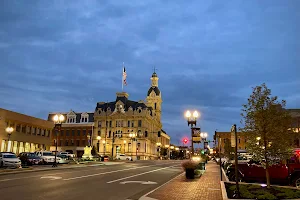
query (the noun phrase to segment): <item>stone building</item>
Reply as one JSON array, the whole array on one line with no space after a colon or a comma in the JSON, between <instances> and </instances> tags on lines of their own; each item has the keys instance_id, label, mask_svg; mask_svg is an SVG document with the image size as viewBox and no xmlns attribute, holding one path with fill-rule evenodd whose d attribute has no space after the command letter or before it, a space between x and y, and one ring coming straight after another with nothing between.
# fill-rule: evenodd
<instances>
[{"instance_id":1,"label":"stone building","mask_svg":"<svg viewBox=\"0 0 300 200\"><path fill-rule=\"evenodd\" d=\"M6 151L10 151L18 154L22 152L33 152L39 150L50 150L50 134L54 126L52 122L15 112L3 109L0 108L0 152ZM5 130L8 127L12 127L13 131L9 137Z\"/></svg>"},{"instance_id":2,"label":"stone building","mask_svg":"<svg viewBox=\"0 0 300 200\"><path fill-rule=\"evenodd\" d=\"M158 87L158 75L154 72L151 78L152 82L147 94L146 101L141 100L139 101L133 101L128 98L130 96L125 92L117 93L115 102L98 102L95 111L94 115L95 131L93 137L93 144L98 144L100 154L105 155L109 155L114 157L118 154L125 154L134 158L146 160L147 159L156 159L159 155L158 146L165 146L170 144L170 137L162 130L161 115L161 108L162 100L161 93ZM101 141L97 140L97 136L101 136Z\"/></svg>"}]
</instances>

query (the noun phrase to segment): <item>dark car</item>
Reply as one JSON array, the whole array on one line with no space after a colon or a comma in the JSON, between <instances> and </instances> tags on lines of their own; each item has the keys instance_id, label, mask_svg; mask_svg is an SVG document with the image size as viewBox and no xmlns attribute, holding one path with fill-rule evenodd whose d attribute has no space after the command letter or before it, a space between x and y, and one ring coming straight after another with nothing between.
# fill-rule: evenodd
<instances>
[{"instance_id":1,"label":"dark car","mask_svg":"<svg viewBox=\"0 0 300 200\"><path fill-rule=\"evenodd\" d=\"M19 158L20 158L22 165L27 165L29 166L34 165L43 164L43 162L42 158L38 156L34 153L26 152L24 152L19 154Z\"/></svg>"}]
</instances>

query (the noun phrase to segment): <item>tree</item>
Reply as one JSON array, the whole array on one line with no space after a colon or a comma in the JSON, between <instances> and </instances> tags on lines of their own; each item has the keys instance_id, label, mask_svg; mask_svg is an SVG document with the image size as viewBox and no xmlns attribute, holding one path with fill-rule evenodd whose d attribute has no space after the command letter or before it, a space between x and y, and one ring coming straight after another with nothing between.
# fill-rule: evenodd
<instances>
[{"instance_id":1,"label":"tree","mask_svg":"<svg viewBox=\"0 0 300 200\"><path fill-rule=\"evenodd\" d=\"M234 154L234 149L231 145L231 144L230 140L226 139L224 146L224 156L225 156L231 160L235 159L234 158L234 156L233 152Z\"/></svg>"},{"instance_id":2,"label":"tree","mask_svg":"<svg viewBox=\"0 0 300 200\"><path fill-rule=\"evenodd\" d=\"M293 149L291 147L293 135L289 130L291 123L291 117L289 113L285 108L286 102L283 100L279 103L277 96L271 96L271 90L267 88L266 84L263 84L254 88L252 93L248 99L248 104L243 105L242 114L242 123L244 127L239 131L244 132L247 138L247 150L254 155L254 159L261 162L266 172L266 178L268 189L270 186L269 167L283 160L290 158L293 153Z\"/></svg>"},{"instance_id":3,"label":"tree","mask_svg":"<svg viewBox=\"0 0 300 200\"><path fill-rule=\"evenodd\" d=\"M96 148L97 147L93 146L91 152L92 155L96 155L97 153Z\"/></svg>"}]
</instances>

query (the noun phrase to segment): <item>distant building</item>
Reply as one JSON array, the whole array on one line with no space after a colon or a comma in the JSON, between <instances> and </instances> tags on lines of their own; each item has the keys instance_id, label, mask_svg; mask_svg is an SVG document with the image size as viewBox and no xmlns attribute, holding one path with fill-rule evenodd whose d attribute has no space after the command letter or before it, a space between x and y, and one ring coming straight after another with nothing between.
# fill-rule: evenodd
<instances>
[{"instance_id":1,"label":"distant building","mask_svg":"<svg viewBox=\"0 0 300 200\"><path fill-rule=\"evenodd\" d=\"M227 142L231 145L231 132L217 132L217 133L214 137L214 139L216 143L216 147L217 153L220 148L221 153L224 153L224 149L225 145ZM246 143L247 141L244 133L240 132L237 132L238 138L237 144L238 150L247 150Z\"/></svg>"},{"instance_id":2,"label":"distant building","mask_svg":"<svg viewBox=\"0 0 300 200\"><path fill-rule=\"evenodd\" d=\"M61 132L57 135L58 147L58 151L64 151L68 152L73 153L80 157L84 154L84 149L88 144L89 136L93 135L94 125L94 112L76 112L71 110L68 112L59 113L55 112L49 113L48 118L49 121L53 121L53 117L57 114L61 114L64 115L65 119L64 123L62 125ZM51 135L51 150L55 152L56 132L54 129Z\"/></svg>"},{"instance_id":3,"label":"distant building","mask_svg":"<svg viewBox=\"0 0 300 200\"><path fill-rule=\"evenodd\" d=\"M22 152L33 152L39 150L50 150L50 134L54 126L52 122L15 112L3 109L0 108L0 152L6 151L10 151L18 154ZM10 137L10 139L8 142L8 135L5 130L7 127L11 127L14 129Z\"/></svg>"},{"instance_id":4,"label":"distant building","mask_svg":"<svg viewBox=\"0 0 300 200\"><path fill-rule=\"evenodd\" d=\"M294 148L295 148L299 149L300 147L300 109L287 109L290 113L292 117L292 121L291 128L295 135L294 144L293 143Z\"/></svg>"}]
</instances>

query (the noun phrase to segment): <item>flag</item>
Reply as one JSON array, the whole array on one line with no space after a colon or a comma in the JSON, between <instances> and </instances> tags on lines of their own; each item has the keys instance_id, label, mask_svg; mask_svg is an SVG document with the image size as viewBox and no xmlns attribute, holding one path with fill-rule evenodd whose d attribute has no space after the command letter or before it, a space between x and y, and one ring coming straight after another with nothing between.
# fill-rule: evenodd
<instances>
[{"instance_id":1,"label":"flag","mask_svg":"<svg viewBox=\"0 0 300 200\"><path fill-rule=\"evenodd\" d=\"M127 86L127 80L126 82L127 75L125 67L123 67L123 85Z\"/></svg>"}]
</instances>

